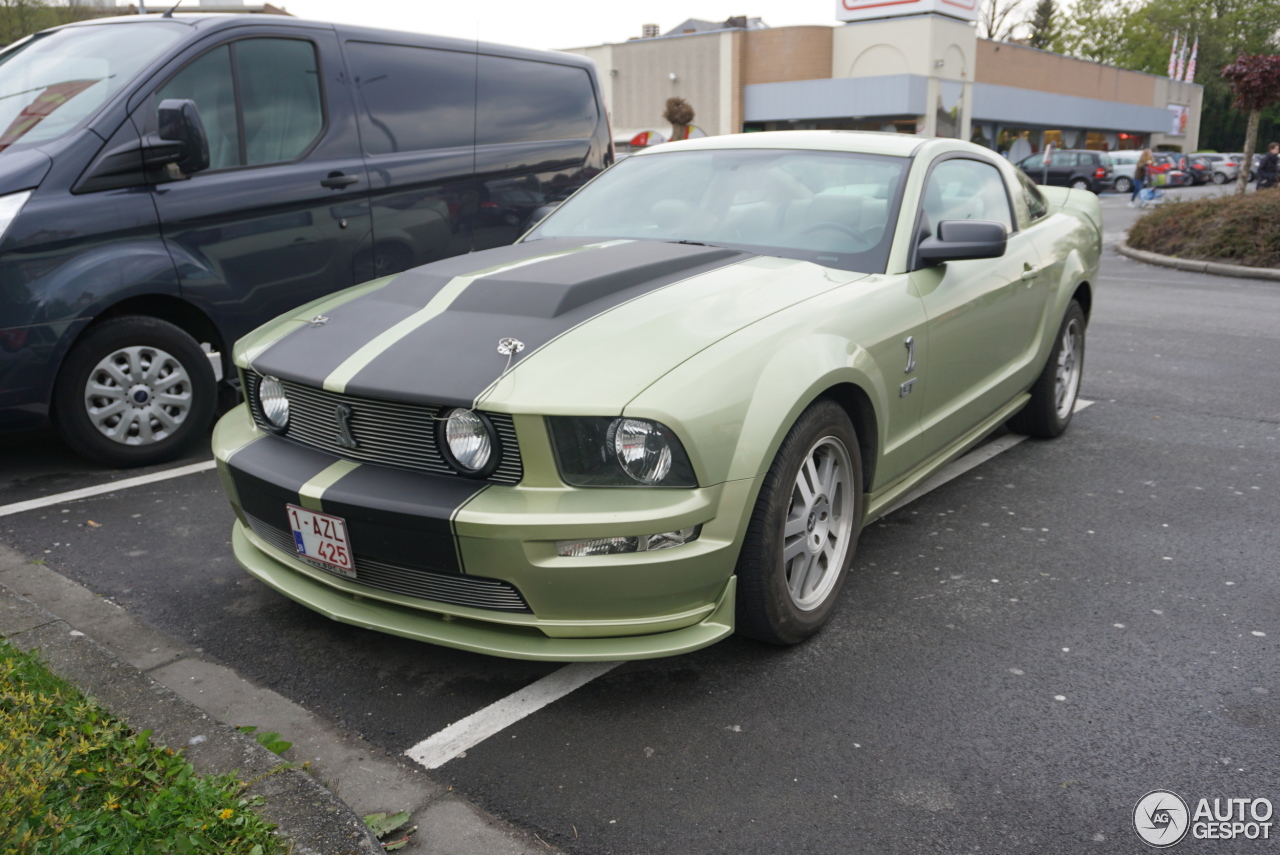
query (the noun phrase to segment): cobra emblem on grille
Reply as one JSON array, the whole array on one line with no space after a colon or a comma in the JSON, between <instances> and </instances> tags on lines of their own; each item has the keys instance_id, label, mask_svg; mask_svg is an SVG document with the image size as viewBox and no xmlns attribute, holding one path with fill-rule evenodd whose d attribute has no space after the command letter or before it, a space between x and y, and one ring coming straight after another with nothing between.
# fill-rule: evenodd
<instances>
[{"instance_id":1,"label":"cobra emblem on grille","mask_svg":"<svg viewBox=\"0 0 1280 855\"><path fill-rule=\"evenodd\" d=\"M335 415L338 425L338 442L342 447L351 449L358 448L358 443L351 429L350 422L352 411L350 407L345 404L339 404L335 410Z\"/></svg>"}]
</instances>

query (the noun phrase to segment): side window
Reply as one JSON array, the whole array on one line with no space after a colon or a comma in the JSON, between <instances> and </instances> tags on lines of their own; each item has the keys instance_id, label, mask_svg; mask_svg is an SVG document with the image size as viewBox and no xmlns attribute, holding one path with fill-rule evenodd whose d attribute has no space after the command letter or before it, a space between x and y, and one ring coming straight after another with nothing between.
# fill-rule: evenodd
<instances>
[{"instance_id":1,"label":"side window","mask_svg":"<svg viewBox=\"0 0 1280 855\"><path fill-rule=\"evenodd\" d=\"M324 124L317 60L314 46L308 41L288 39L248 39L234 43L245 130L246 164L251 165L292 161L301 156L320 135Z\"/></svg>"},{"instance_id":2,"label":"side window","mask_svg":"<svg viewBox=\"0 0 1280 855\"><path fill-rule=\"evenodd\" d=\"M1048 213L1048 203L1036 186L1026 175L1019 173L1018 178L1021 186L1024 199L1028 207L1030 219L1034 222Z\"/></svg>"},{"instance_id":3,"label":"side window","mask_svg":"<svg viewBox=\"0 0 1280 855\"><path fill-rule=\"evenodd\" d=\"M476 144L528 142L590 138L599 121L595 95L588 72L580 67L481 55L479 61L478 102L476 124Z\"/></svg>"},{"instance_id":4,"label":"side window","mask_svg":"<svg viewBox=\"0 0 1280 855\"><path fill-rule=\"evenodd\" d=\"M1079 157L1075 152L1055 152L1053 159L1054 165L1065 167L1074 167L1078 165Z\"/></svg>"},{"instance_id":5,"label":"side window","mask_svg":"<svg viewBox=\"0 0 1280 855\"><path fill-rule=\"evenodd\" d=\"M374 154L469 146L474 144L476 59L474 54L404 46L352 41L344 45L365 110L360 119L363 143L367 153Z\"/></svg>"},{"instance_id":6,"label":"side window","mask_svg":"<svg viewBox=\"0 0 1280 855\"><path fill-rule=\"evenodd\" d=\"M968 159L949 159L936 164L930 174L926 185L922 207L930 232L935 234L938 223L945 220L961 220L966 219L999 222L1010 232L1014 230L1012 212L1004 182L998 169L990 164Z\"/></svg>"},{"instance_id":7,"label":"side window","mask_svg":"<svg viewBox=\"0 0 1280 855\"><path fill-rule=\"evenodd\" d=\"M182 99L195 101L209 141L211 170L224 169L242 165L234 89L229 46L223 45L206 53L185 67L155 93L153 109L158 108L160 102L166 99Z\"/></svg>"},{"instance_id":8,"label":"side window","mask_svg":"<svg viewBox=\"0 0 1280 855\"><path fill-rule=\"evenodd\" d=\"M209 140L211 170L290 161L299 158L323 131L324 119L316 55L313 44L300 39L245 39L210 50L182 69L155 93L154 107L167 98L190 99L196 103ZM234 85L238 78L240 88L238 101Z\"/></svg>"}]
</instances>

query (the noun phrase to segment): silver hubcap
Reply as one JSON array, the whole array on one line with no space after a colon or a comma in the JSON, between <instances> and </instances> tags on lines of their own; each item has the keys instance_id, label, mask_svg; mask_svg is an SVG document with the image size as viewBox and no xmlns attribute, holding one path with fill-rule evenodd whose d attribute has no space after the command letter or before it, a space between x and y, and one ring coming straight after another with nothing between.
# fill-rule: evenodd
<instances>
[{"instance_id":1,"label":"silver hubcap","mask_svg":"<svg viewBox=\"0 0 1280 855\"><path fill-rule=\"evenodd\" d=\"M1063 332L1058 355L1056 371L1055 396L1058 419L1063 420L1069 416L1075 403L1082 372L1083 344L1083 331L1078 320L1072 319Z\"/></svg>"},{"instance_id":2,"label":"silver hubcap","mask_svg":"<svg viewBox=\"0 0 1280 855\"><path fill-rule=\"evenodd\" d=\"M84 400L89 419L101 434L118 443L133 446L153 444L170 437L187 417L193 401L192 382L184 366L172 355L153 347L135 346L117 350L100 361L91 372L85 390Z\"/></svg>"},{"instance_id":3,"label":"silver hubcap","mask_svg":"<svg viewBox=\"0 0 1280 855\"><path fill-rule=\"evenodd\" d=\"M814 610L825 601L837 581L851 542L854 520L855 501L852 482L853 471L847 448L835 437L823 437L810 449L797 475L784 528L783 567L788 591L794 605L802 611Z\"/></svg>"}]
</instances>

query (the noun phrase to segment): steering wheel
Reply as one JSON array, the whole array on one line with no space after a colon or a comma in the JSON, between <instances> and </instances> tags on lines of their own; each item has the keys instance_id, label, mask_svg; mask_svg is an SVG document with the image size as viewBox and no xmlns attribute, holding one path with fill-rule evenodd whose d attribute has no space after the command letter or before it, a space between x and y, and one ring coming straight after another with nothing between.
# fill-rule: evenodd
<instances>
[{"instance_id":1,"label":"steering wheel","mask_svg":"<svg viewBox=\"0 0 1280 855\"><path fill-rule=\"evenodd\" d=\"M809 225L801 230L801 234L808 234L812 232L824 229L828 229L838 231L845 234L850 237L873 246L875 242L870 240L865 233L860 230L842 223L831 221L821 221Z\"/></svg>"}]
</instances>

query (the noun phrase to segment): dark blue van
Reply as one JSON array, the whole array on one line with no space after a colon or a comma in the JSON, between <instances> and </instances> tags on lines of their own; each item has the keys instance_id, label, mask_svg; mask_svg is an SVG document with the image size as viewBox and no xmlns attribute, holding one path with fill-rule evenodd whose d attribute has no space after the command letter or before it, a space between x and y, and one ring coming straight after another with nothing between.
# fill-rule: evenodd
<instances>
[{"instance_id":1,"label":"dark blue van","mask_svg":"<svg viewBox=\"0 0 1280 855\"><path fill-rule=\"evenodd\" d=\"M235 339L281 313L332 291L448 256L512 243L539 207L572 191L612 162L611 141L594 65L581 57L270 16L244 15L150 15L79 23L39 33L0 52L0 431L36 427L51 421L70 446L88 458L123 467L170 460L207 434Z\"/></svg>"}]
</instances>

